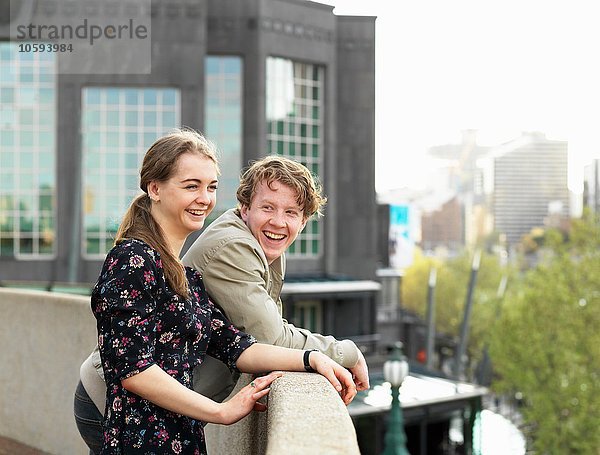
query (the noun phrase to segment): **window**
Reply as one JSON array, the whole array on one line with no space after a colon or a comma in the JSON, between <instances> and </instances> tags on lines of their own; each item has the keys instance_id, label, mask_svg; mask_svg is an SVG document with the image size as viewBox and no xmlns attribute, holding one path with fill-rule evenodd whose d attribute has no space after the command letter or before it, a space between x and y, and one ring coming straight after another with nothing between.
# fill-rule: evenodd
<instances>
[{"instance_id":1,"label":"window","mask_svg":"<svg viewBox=\"0 0 600 455\"><path fill-rule=\"evenodd\" d=\"M287 59L270 57L267 60L266 108L267 130L267 141L269 153L285 156L301 162L318 178L322 172L322 155L324 136L323 131L324 121L324 68L317 65L292 61ZM310 220L289 250L289 257L316 257L321 254L322 222L315 218Z\"/></svg>"},{"instance_id":2,"label":"window","mask_svg":"<svg viewBox=\"0 0 600 455\"><path fill-rule=\"evenodd\" d=\"M55 53L19 53L16 44L3 41L0 45L0 256L12 256L20 258L51 258L55 252L55 209L56 197L55 166L56 144L55 138L56 122L56 102Z\"/></svg>"},{"instance_id":3,"label":"window","mask_svg":"<svg viewBox=\"0 0 600 455\"><path fill-rule=\"evenodd\" d=\"M294 302L293 309L293 319L296 326L304 328L315 333L321 333L323 329L322 326L322 303L318 300L300 300Z\"/></svg>"},{"instance_id":4,"label":"window","mask_svg":"<svg viewBox=\"0 0 600 455\"><path fill-rule=\"evenodd\" d=\"M206 56L205 61L205 135L216 144L219 152L219 164L221 171L217 201L217 205L210 218L214 218L226 210L237 205L236 192L239 182L239 175L242 164L242 149L243 127L242 58L234 56Z\"/></svg>"},{"instance_id":5,"label":"window","mask_svg":"<svg viewBox=\"0 0 600 455\"><path fill-rule=\"evenodd\" d=\"M88 87L83 90L82 97L83 200L84 255L88 257L103 257L111 247L122 216L132 200L140 193L139 184L139 170L145 152L156 139L180 124L180 95L177 89L97 87Z\"/></svg>"}]
</instances>

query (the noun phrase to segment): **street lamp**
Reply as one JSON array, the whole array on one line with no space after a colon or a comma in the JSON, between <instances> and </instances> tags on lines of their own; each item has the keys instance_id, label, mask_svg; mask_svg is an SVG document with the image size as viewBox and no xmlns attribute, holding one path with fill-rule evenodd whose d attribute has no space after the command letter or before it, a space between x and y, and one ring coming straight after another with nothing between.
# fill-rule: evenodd
<instances>
[{"instance_id":1,"label":"street lamp","mask_svg":"<svg viewBox=\"0 0 600 455\"><path fill-rule=\"evenodd\" d=\"M389 423L385 439L385 448L382 455L410 455L406 447L406 437L404 427L402 412L399 400L399 389L403 381L408 374L409 370L408 363L402 353L402 342L397 342L392 347L389 359L384 364L383 370L384 374L384 379L391 384L392 395L392 399Z\"/></svg>"}]
</instances>

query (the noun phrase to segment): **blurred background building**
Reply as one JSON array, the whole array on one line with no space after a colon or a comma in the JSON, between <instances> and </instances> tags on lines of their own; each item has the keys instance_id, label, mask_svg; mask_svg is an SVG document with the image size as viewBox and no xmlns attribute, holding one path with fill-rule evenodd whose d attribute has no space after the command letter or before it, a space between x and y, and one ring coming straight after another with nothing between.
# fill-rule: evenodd
<instances>
[{"instance_id":1,"label":"blurred background building","mask_svg":"<svg viewBox=\"0 0 600 455\"><path fill-rule=\"evenodd\" d=\"M531 229L549 227L566 228L572 207L570 203L572 196L568 187L568 142L549 140L541 133L524 133L509 142L493 147L477 146L475 130L465 130L460 144L449 144L432 147L429 151L431 157L437 160L436 173L429 186L421 190L398 189L378 196L379 203L388 206L408 204L417 215L418 232L413 232L411 240L427 254L453 255L465 248L486 242L491 238L509 248L515 247ZM597 199L597 165L592 162L585 170L585 182L584 204L592 207Z\"/></svg>"},{"instance_id":2,"label":"blurred background building","mask_svg":"<svg viewBox=\"0 0 600 455\"><path fill-rule=\"evenodd\" d=\"M596 213L600 213L600 159L595 159L584 168L584 182L583 205Z\"/></svg>"},{"instance_id":3,"label":"blurred background building","mask_svg":"<svg viewBox=\"0 0 600 455\"><path fill-rule=\"evenodd\" d=\"M490 185L493 189L493 203L494 231L504 234L509 245L514 245L533 228L551 224L550 217L556 220L569 219L568 165L567 142L550 140L540 133L528 133L493 150L493 181Z\"/></svg>"}]
</instances>

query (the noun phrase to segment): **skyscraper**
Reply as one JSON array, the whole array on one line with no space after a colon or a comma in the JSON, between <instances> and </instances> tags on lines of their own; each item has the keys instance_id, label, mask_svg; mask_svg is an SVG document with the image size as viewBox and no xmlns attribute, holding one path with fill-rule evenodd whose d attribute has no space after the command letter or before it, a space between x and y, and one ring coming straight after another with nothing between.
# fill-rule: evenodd
<instances>
[{"instance_id":1,"label":"skyscraper","mask_svg":"<svg viewBox=\"0 0 600 455\"><path fill-rule=\"evenodd\" d=\"M564 217L569 217L569 192L567 184L568 174L567 160L568 144L564 141L549 140L541 133L525 133L520 137L493 150L493 202L494 230L500 234L505 234L509 246L518 243L523 235L529 232L531 228L543 226L549 215Z\"/></svg>"}]
</instances>

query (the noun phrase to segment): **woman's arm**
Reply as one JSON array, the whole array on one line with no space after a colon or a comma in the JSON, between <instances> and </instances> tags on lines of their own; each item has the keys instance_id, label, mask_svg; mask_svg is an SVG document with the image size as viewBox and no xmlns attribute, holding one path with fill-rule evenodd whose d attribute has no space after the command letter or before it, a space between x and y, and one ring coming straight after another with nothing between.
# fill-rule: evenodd
<instances>
[{"instance_id":1,"label":"woman's arm","mask_svg":"<svg viewBox=\"0 0 600 455\"><path fill-rule=\"evenodd\" d=\"M282 372L273 372L266 376L257 378L228 401L223 403L218 403L187 388L156 365L152 365L143 371L120 381L124 388L142 397L167 410L209 423L230 424L237 422L253 410L264 411L267 407L257 401L269 393L271 383L277 378L282 376ZM304 351L256 343L244 350L237 360L237 366L242 372L257 373L270 370L281 369L291 371L304 371ZM316 371L326 377L338 392L346 405L350 403L356 394L356 389L350 372L320 352L311 352L308 359L311 367Z\"/></svg>"},{"instance_id":2,"label":"woman's arm","mask_svg":"<svg viewBox=\"0 0 600 455\"><path fill-rule=\"evenodd\" d=\"M258 343L256 343L244 350L237 360L236 365L240 371L250 373L257 373L274 370L305 371L303 357L305 351ZM341 396L346 406L352 401L357 392L351 373L322 353L317 351L309 353L309 364L314 370L324 376L334 387Z\"/></svg>"},{"instance_id":3,"label":"woman's arm","mask_svg":"<svg viewBox=\"0 0 600 455\"><path fill-rule=\"evenodd\" d=\"M129 391L138 395L167 410L209 423L226 424L233 424L248 414L254 409L260 411L266 410L266 406L256 401L268 394L270 384L283 373L272 373L264 377L258 378L253 382L254 386L246 386L227 403L218 403L187 388L156 365L153 365L143 371L120 381L124 388Z\"/></svg>"}]
</instances>

